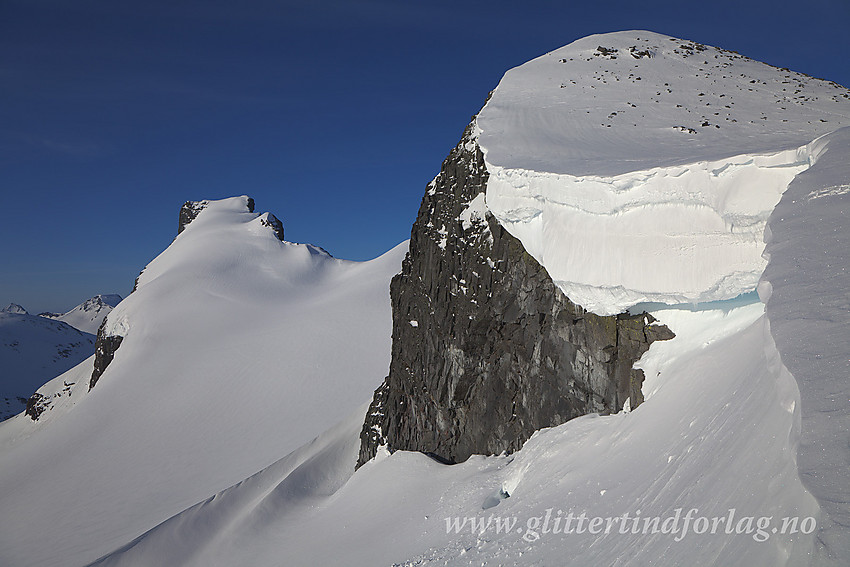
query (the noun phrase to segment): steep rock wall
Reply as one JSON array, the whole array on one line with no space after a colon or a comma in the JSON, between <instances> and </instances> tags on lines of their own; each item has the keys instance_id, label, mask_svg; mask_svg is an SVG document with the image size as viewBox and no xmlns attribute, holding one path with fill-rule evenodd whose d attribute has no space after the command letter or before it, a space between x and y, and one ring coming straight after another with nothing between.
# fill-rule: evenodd
<instances>
[{"instance_id":1,"label":"steep rock wall","mask_svg":"<svg viewBox=\"0 0 850 567\"><path fill-rule=\"evenodd\" d=\"M118 335L107 335L106 330L108 315L103 320L98 330L95 346L95 358L92 373L89 384L89 391L94 387L108 366L112 361L116 352L123 341L123 337Z\"/></svg>"},{"instance_id":2,"label":"steep rock wall","mask_svg":"<svg viewBox=\"0 0 850 567\"><path fill-rule=\"evenodd\" d=\"M649 315L601 317L585 311L567 298L515 237L505 231L483 205L488 175L482 153L475 140L474 120L442 165L440 174L429 185L411 233L410 250L399 273L392 281L393 335L392 360L389 375L375 394L362 431L358 467L373 457L381 444L391 450L417 450L449 463L464 461L472 454L493 454L518 450L534 431L592 412L606 413L620 411L628 399L634 408L642 401L643 371L631 368L653 340L673 337L666 327L654 326Z\"/></svg>"}]
</instances>

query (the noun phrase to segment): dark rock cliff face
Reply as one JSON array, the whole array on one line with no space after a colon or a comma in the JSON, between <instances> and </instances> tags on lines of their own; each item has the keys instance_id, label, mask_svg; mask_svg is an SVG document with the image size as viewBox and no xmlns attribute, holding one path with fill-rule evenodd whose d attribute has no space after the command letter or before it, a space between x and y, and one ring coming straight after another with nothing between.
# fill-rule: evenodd
<instances>
[{"instance_id":1,"label":"dark rock cliff face","mask_svg":"<svg viewBox=\"0 0 850 567\"><path fill-rule=\"evenodd\" d=\"M208 201L204 200L205 201L186 201L182 206L179 213L177 234L179 235L198 215L208 204Z\"/></svg>"},{"instance_id":2,"label":"dark rock cliff face","mask_svg":"<svg viewBox=\"0 0 850 567\"><path fill-rule=\"evenodd\" d=\"M560 292L546 272L481 204L489 176L471 124L443 164L440 174L428 187L411 234L410 251L391 286L393 317L392 360L389 375L374 397L362 431L358 467L373 457L381 444L391 450L416 450L450 463L461 462L473 454L495 454L516 451L537 429L560 424L581 414L618 412L629 398L633 408L642 402L643 372L631 367L654 340L673 337L666 327L654 326L649 315L599 317L582 309Z\"/></svg>"},{"instance_id":3,"label":"dark rock cliff face","mask_svg":"<svg viewBox=\"0 0 850 567\"><path fill-rule=\"evenodd\" d=\"M123 340L123 336L105 336L105 329L108 316L102 322L98 330L95 346L95 357L94 366L89 385L89 391L93 388L113 359L115 353Z\"/></svg>"},{"instance_id":4,"label":"dark rock cliff face","mask_svg":"<svg viewBox=\"0 0 850 567\"><path fill-rule=\"evenodd\" d=\"M36 391L26 402L25 414L29 416L34 421L38 421L42 413L48 409L50 404L49 399Z\"/></svg>"}]
</instances>

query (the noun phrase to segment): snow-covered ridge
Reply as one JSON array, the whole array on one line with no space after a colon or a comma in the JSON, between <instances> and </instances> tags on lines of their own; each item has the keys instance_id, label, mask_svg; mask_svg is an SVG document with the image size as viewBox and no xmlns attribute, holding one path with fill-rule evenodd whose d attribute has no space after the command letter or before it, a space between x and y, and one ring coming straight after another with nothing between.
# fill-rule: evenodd
<instances>
[{"instance_id":1,"label":"snow-covered ridge","mask_svg":"<svg viewBox=\"0 0 850 567\"><path fill-rule=\"evenodd\" d=\"M545 268L556 283L574 301L597 314L614 314L642 302L682 303L724 300L753 290L767 262L762 257L765 222L790 182L817 159L811 141L850 122L850 95L844 87L750 60L735 53L648 32L639 31L590 36L507 72L477 119L478 140L490 174L486 196L487 207Z\"/></svg>"},{"instance_id":2,"label":"snow-covered ridge","mask_svg":"<svg viewBox=\"0 0 850 567\"><path fill-rule=\"evenodd\" d=\"M134 292L109 313L102 337L124 337L93 389L89 389L95 356L38 390L49 404L38 422L20 414L0 426L0 565L85 566L169 517L266 467L310 440L369 399L389 367L392 324L388 286L407 249L407 242L371 262L337 260L314 246L280 241L269 216L249 211L247 196L208 202L165 251L147 265ZM43 545L45 529L50 532L51 545ZM175 565L172 557L153 563ZM61 323L33 317L48 326Z\"/></svg>"},{"instance_id":3,"label":"snow-covered ridge","mask_svg":"<svg viewBox=\"0 0 850 567\"><path fill-rule=\"evenodd\" d=\"M589 247L581 272L594 273L598 240L612 263L634 260L618 248L636 240L629 231L659 228L645 239L658 247L659 259L637 247L639 277L687 282L686 255L720 241L707 266L695 265L696 275L724 269L725 255L750 258L750 236L762 247L758 230L775 194L785 192L770 218L769 263L762 286L768 314L752 295L712 305L664 307L649 311L678 335L673 340L655 342L643 358L645 403L630 413L585 416L539 432L514 455L477 456L449 468L419 453L384 453L354 472L365 405L360 407L388 364L390 325L386 285L404 254L403 246L374 261L358 264L336 260L313 247L279 241L242 198L210 203L141 277L139 289L110 315L110 333L128 337L100 385L92 391L68 386L87 383L91 359L39 389L56 401L38 424L18 416L0 428L0 565L97 565L470 565L845 565L847 556L847 367L848 306L846 204L850 195L850 134L844 133L790 146L752 147L728 156L720 142L680 163L666 163L662 154L632 171L558 172L490 164L492 188L475 196L457 220L469 231L497 204L516 202L509 215L555 267L561 255ZM623 530L546 531L550 515L671 520L690 512L722 521L719 532L699 534L693 521L688 534ZM494 517L519 520L514 531L449 531L449 520ZM605 40L596 60L658 59L659 50L617 47ZM789 517L816 520L818 532L771 532ZM565 220L587 225L579 241L547 225ZM737 524L758 518L758 531L731 532L732 510ZM652 241L681 229L681 249ZM613 287L614 298L599 298L606 309L622 297ZM691 46L687 60L709 49ZM598 283L588 293L604 293Z\"/></svg>"},{"instance_id":4,"label":"snow-covered ridge","mask_svg":"<svg viewBox=\"0 0 850 567\"><path fill-rule=\"evenodd\" d=\"M103 320L114 307L118 305L122 299L121 295L113 294L99 294L85 301L69 311L62 314L46 313L40 313L39 316L65 322L75 328L87 333L96 334L99 327Z\"/></svg>"}]
</instances>

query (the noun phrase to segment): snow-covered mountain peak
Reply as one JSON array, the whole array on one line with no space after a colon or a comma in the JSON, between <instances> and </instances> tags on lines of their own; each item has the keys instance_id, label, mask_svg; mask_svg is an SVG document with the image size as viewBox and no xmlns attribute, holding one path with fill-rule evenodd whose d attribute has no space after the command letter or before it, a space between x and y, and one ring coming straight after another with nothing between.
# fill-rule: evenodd
<instances>
[{"instance_id":1,"label":"snow-covered mountain peak","mask_svg":"<svg viewBox=\"0 0 850 567\"><path fill-rule=\"evenodd\" d=\"M81 331L92 334L96 334L97 330L104 319L110 311L122 301L122 297L117 294L99 294L83 302L67 312L59 314L49 313L40 313L39 316L51 319L62 321Z\"/></svg>"},{"instance_id":2,"label":"snow-covered mountain peak","mask_svg":"<svg viewBox=\"0 0 850 567\"><path fill-rule=\"evenodd\" d=\"M231 212L252 214L252 219L258 215L253 215L254 211L254 199L245 195L217 200L187 201L182 207L179 216L178 236L180 234L203 213L205 219L224 213Z\"/></svg>"},{"instance_id":3,"label":"snow-covered mountain peak","mask_svg":"<svg viewBox=\"0 0 850 567\"><path fill-rule=\"evenodd\" d=\"M180 234L140 275L137 289L112 310L98 335L96 356L38 389L43 411L37 423L25 415L14 418L0 430L0 510L26 510L27 521L6 522L0 513L0 564L85 565L130 540L162 520L256 472L305 443L369 399L388 369L392 327L388 287L407 250L406 242L371 262L336 260L316 247L280 241L270 214L252 213L247 196L206 202ZM56 546L40 546L34 525L64 525ZM79 546L81 533L98 535ZM98 483L80 483L78 479L98 477ZM34 458L31 442L42 448Z\"/></svg>"},{"instance_id":4,"label":"snow-covered mountain peak","mask_svg":"<svg viewBox=\"0 0 850 567\"><path fill-rule=\"evenodd\" d=\"M5 313L26 314L28 313L25 308L18 304L10 303L7 307L3 308L0 312Z\"/></svg>"},{"instance_id":5,"label":"snow-covered mountain peak","mask_svg":"<svg viewBox=\"0 0 850 567\"><path fill-rule=\"evenodd\" d=\"M567 297L599 315L615 314L642 302L689 303L728 299L754 290L765 265L763 235L767 219L791 180L818 159L812 140L850 124L850 90L832 83L761 63L729 51L642 30L589 36L508 71L477 118L478 140L490 175L486 195L486 206L545 268Z\"/></svg>"},{"instance_id":6,"label":"snow-covered mountain peak","mask_svg":"<svg viewBox=\"0 0 850 567\"><path fill-rule=\"evenodd\" d=\"M244 195L218 200L206 200L186 203L181 210L180 221L181 229L175 242L143 270L137 281L137 289L170 270L191 271L204 278L217 273L228 273L236 266L243 266L250 271L259 267L251 262L256 256L268 253L268 247L291 246L305 246L283 242L283 224L271 213L254 213L254 199ZM242 278L248 280L247 272Z\"/></svg>"},{"instance_id":7,"label":"snow-covered mountain peak","mask_svg":"<svg viewBox=\"0 0 850 567\"><path fill-rule=\"evenodd\" d=\"M284 241L284 224L271 213L267 212L262 214L254 221L259 223L261 227L269 227L280 241Z\"/></svg>"},{"instance_id":8,"label":"snow-covered mountain peak","mask_svg":"<svg viewBox=\"0 0 850 567\"><path fill-rule=\"evenodd\" d=\"M755 61L737 53L647 31L628 31L588 36L507 72L478 118L481 145L491 165L554 173L612 176L638 170L716 160L740 154L768 153L800 147L818 136L850 124L850 91L840 85Z\"/></svg>"},{"instance_id":9,"label":"snow-covered mountain peak","mask_svg":"<svg viewBox=\"0 0 850 567\"><path fill-rule=\"evenodd\" d=\"M83 308L88 310L100 308L107 306L115 308L122 299L121 295L115 294L99 294L83 303Z\"/></svg>"}]
</instances>

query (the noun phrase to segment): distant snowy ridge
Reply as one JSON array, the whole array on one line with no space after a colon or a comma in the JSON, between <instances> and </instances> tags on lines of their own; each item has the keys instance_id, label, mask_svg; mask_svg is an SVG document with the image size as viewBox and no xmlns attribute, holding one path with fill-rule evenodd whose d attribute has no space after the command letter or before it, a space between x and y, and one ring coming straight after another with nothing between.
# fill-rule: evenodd
<instances>
[{"instance_id":1,"label":"distant snowy ridge","mask_svg":"<svg viewBox=\"0 0 850 567\"><path fill-rule=\"evenodd\" d=\"M64 314L40 313L39 316L61 321L65 322L72 326L86 333L95 334L103 320L107 315L122 299L121 295L113 294L99 294L89 299Z\"/></svg>"},{"instance_id":2,"label":"distant snowy ridge","mask_svg":"<svg viewBox=\"0 0 850 567\"><path fill-rule=\"evenodd\" d=\"M24 411L33 393L47 382L90 357L94 350L95 335L80 331L64 322L52 320L29 314L21 308L0 311L0 420L7 419Z\"/></svg>"},{"instance_id":3,"label":"distant snowy ridge","mask_svg":"<svg viewBox=\"0 0 850 567\"><path fill-rule=\"evenodd\" d=\"M726 299L754 290L767 261L761 257L766 220L792 179L816 160L809 142L850 122L850 91L837 85L759 63L731 52L649 32L639 31L590 36L508 71L477 118L478 138L490 175L486 196L487 207L543 266L569 298L596 314L615 314L642 302L695 303Z\"/></svg>"},{"instance_id":4,"label":"distant snowy ridge","mask_svg":"<svg viewBox=\"0 0 850 567\"><path fill-rule=\"evenodd\" d=\"M70 387L66 384L48 395L33 394L49 381L91 356L94 351L95 333L105 317L122 299L119 295L107 294L92 297L64 314L41 313L37 316L29 314L22 306L12 303L0 311L0 421L27 410L34 419L53 404L54 398L66 394Z\"/></svg>"}]
</instances>

